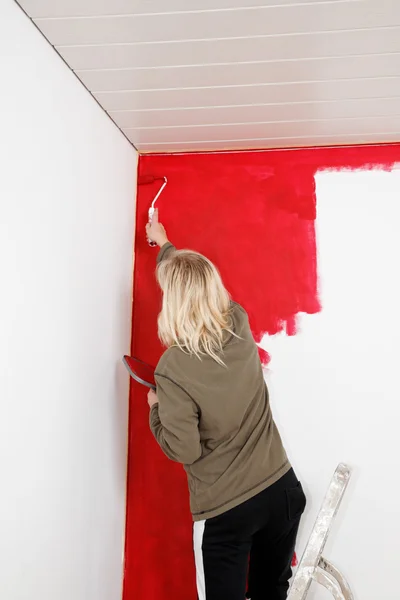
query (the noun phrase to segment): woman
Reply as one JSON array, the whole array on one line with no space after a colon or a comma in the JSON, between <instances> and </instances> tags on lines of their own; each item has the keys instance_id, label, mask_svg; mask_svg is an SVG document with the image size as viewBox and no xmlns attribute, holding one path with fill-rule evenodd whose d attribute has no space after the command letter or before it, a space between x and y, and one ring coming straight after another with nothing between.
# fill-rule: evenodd
<instances>
[{"instance_id":1,"label":"woman","mask_svg":"<svg viewBox=\"0 0 400 600\"><path fill-rule=\"evenodd\" d=\"M169 241L156 212L152 224L147 224L146 235L161 248L158 257L157 278L163 294L162 308L158 321L160 339L167 348L156 369L157 393L150 391L148 397L151 429L160 447L169 458L183 464L187 473L190 493L190 504L194 522L194 544L199 600L244 600L248 581L247 597L253 600L281 600L287 597L288 583L291 576L291 563L299 524L306 502L302 488L290 465L271 414L268 394L257 349L250 330L247 314L241 306L231 301L215 266L205 256L189 251L178 251Z\"/></svg>"}]
</instances>

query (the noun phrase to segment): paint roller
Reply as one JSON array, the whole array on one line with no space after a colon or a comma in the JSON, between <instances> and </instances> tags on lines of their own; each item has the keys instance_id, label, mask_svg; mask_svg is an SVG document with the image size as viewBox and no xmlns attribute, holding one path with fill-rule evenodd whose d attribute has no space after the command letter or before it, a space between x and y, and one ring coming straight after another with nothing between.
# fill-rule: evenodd
<instances>
[{"instance_id":1,"label":"paint roller","mask_svg":"<svg viewBox=\"0 0 400 600\"><path fill-rule=\"evenodd\" d=\"M138 185L147 185L152 184L156 182L163 181L163 183L160 188L158 192L154 198L149 209L148 214L148 222L151 223L152 221L155 209L155 204L157 200L166 186L168 182L165 176L141 175L138 179ZM154 247L158 244L148 239L148 244L152 247Z\"/></svg>"},{"instance_id":2,"label":"paint roller","mask_svg":"<svg viewBox=\"0 0 400 600\"><path fill-rule=\"evenodd\" d=\"M156 384L154 376L155 368L135 357L124 355L123 360L124 364L132 378L139 383L156 391ZM160 195L167 184L167 178L165 177L149 175L143 175L138 177L138 186L143 185L149 185L161 181L163 182L158 192L154 198L148 212L148 218L150 224L154 214L155 204ZM157 245L154 241L148 240L149 245L153 247Z\"/></svg>"}]
</instances>

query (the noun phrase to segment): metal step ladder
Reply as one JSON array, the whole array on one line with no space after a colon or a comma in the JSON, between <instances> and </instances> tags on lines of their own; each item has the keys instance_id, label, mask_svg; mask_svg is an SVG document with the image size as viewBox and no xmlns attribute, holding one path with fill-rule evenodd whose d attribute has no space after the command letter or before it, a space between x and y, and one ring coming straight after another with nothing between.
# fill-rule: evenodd
<instances>
[{"instance_id":1,"label":"metal step ladder","mask_svg":"<svg viewBox=\"0 0 400 600\"><path fill-rule=\"evenodd\" d=\"M319 583L330 592L335 600L353 600L353 595L349 585L342 574L326 559L322 555L331 527L338 510L349 481L351 473L349 467L343 464L339 464L333 476L312 531L290 588L287 600L305 600L311 585L312 581Z\"/></svg>"}]
</instances>

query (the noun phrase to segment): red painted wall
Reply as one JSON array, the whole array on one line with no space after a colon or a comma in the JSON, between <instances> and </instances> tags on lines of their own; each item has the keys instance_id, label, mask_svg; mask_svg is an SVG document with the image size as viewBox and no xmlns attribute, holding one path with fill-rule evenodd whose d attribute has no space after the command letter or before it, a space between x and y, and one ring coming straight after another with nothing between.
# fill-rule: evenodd
<instances>
[{"instance_id":1,"label":"red painted wall","mask_svg":"<svg viewBox=\"0 0 400 600\"><path fill-rule=\"evenodd\" d=\"M296 334L296 316L299 312L314 313L319 310L315 237L316 202L313 173L322 168L366 168L377 165L387 168L400 159L400 146L375 147L220 154L158 155L140 157L139 175L168 176L168 185L159 199L160 220L165 224L170 238L178 247L192 248L205 254L219 266L226 285L234 298L248 310L252 331L258 341L265 332L272 334L284 330L290 335ZM196 596L191 535L191 522L185 476L181 467L168 461L160 451L148 428L148 411L145 389L133 383L130 400L130 434L125 582L124 600L195 600ZM154 365L162 352L157 336L156 321L160 305L160 296L154 277L156 251L147 245L144 234L148 208L160 184L156 183L138 188L132 343L132 354Z\"/></svg>"}]
</instances>

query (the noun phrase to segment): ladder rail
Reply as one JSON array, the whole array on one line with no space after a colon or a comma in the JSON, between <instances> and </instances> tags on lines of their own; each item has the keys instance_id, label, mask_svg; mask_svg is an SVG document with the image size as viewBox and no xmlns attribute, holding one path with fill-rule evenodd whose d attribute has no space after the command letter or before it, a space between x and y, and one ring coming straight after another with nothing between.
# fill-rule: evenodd
<instances>
[{"instance_id":1,"label":"ladder rail","mask_svg":"<svg viewBox=\"0 0 400 600\"><path fill-rule=\"evenodd\" d=\"M340 571L322 556L332 525L348 485L351 474L350 468L341 462L336 469L332 478L311 533L288 594L288 600L305 600L313 580L327 588L336 600L353 600L353 596L349 585Z\"/></svg>"}]
</instances>

